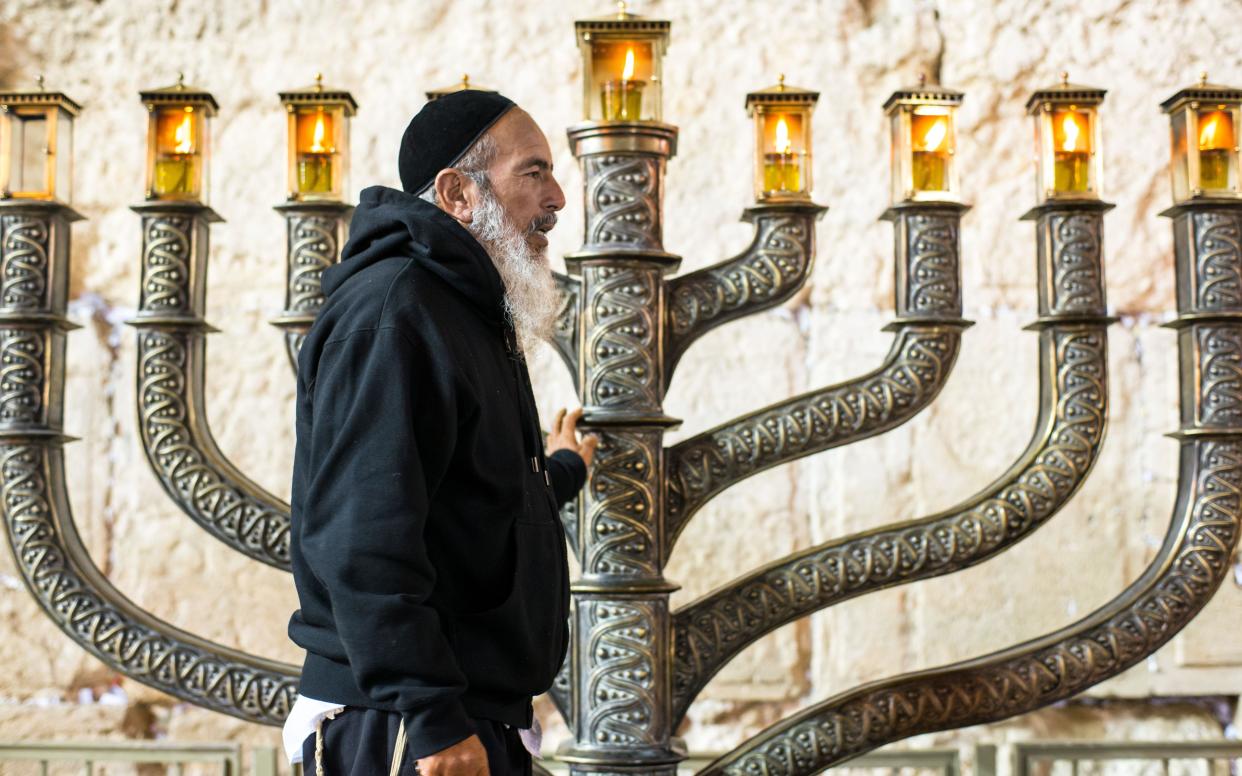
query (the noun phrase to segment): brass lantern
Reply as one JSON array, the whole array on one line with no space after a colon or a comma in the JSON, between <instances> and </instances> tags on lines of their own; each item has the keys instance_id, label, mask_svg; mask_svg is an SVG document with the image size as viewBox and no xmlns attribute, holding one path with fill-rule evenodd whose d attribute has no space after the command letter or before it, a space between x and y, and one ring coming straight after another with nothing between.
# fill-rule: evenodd
<instances>
[{"instance_id":1,"label":"brass lantern","mask_svg":"<svg viewBox=\"0 0 1242 776\"><path fill-rule=\"evenodd\" d=\"M575 27L584 65L584 100L583 115L586 120L623 122L646 121L660 121L662 116L661 67L669 39L670 21L652 20L628 12L623 1L616 14L600 18L575 21Z\"/></svg>"},{"instance_id":2,"label":"brass lantern","mask_svg":"<svg viewBox=\"0 0 1242 776\"><path fill-rule=\"evenodd\" d=\"M1040 204L1054 200L1099 200L1102 171L1102 160L1098 111L1106 93L1103 89L1069 84L1067 74L1062 73L1061 84L1034 93L1026 105L1029 114L1035 118L1037 181Z\"/></svg>"},{"instance_id":3,"label":"brass lantern","mask_svg":"<svg viewBox=\"0 0 1242 776\"><path fill-rule=\"evenodd\" d=\"M471 90L494 93L497 90L477 84L471 82L469 74L463 74L462 78L460 81L448 86L430 90L425 93L428 101L433 101L449 94L461 91Z\"/></svg>"},{"instance_id":4,"label":"brass lantern","mask_svg":"<svg viewBox=\"0 0 1242 776\"><path fill-rule=\"evenodd\" d=\"M286 110L288 118L288 136L287 189L289 201L343 201L348 170L349 120L356 113L357 105L350 92L323 86L321 73L312 86L280 93L279 97Z\"/></svg>"},{"instance_id":5,"label":"brass lantern","mask_svg":"<svg viewBox=\"0 0 1242 776\"><path fill-rule=\"evenodd\" d=\"M962 93L939 86L926 84L921 76L917 86L897 91L885 102L884 109L890 118L891 134L892 202L942 201L959 202L961 198L955 156L956 131L955 127L956 111L962 100Z\"/></svg>"},{"instance_id":6,"label":"brass lantern","mask_svg":"<svg viewBox=\"0 0 1242 776\"><path fill-rule=\"evenodd\" d=\"M37 91L0 92L0 199L14 198L52 200L68 203L72 195L72 157L73 121L81 107L62 93L44 91L43 78L39 76Z\"/></svg>"},{"instance_id":7,"label":"brass lantern","mask_svg":"<svg viewBox=\"0 0 1242 776\"><path fill-rule=\"evenodd\" d=\"M820 93L784 84L786 79L782 74L776 86L750 93L746 97L747 113L753 117L756 144L754 182L755 196L758 201L809 200L812 186L811 170L812 150L811 116Z\"/></svg>"},{"instance_id":8,"label":"brass lantern","mask_svg":"<svg viewBox=\"0 0 1242 776\"><path fill-rule=\"evenodd\" d=\"M1171 118L1172 140L1172 157L1171 168L1174 199L1178 203L1197 198L1242 199L1242 188L1239 181L1239 153L1238 132L1242 123L1242 89L1210 84L1203 73L1198 84L1181 90L1164 102L1161 107Z\"/></svg>"},{"instance_id":9,"label":"brass lantern","mask_svg":"<svg viewBox=\"0 0 1242 776\"><path fill-rule=\"evenodd\" d=\"M185 84L183 76L179 76L177 83L168 87L141 92L140 97L147 109L149 116L145 197L149 200L185 200L205 203L208 199L209 121L219 108L211 93Z\"/></svg>"}]
</instances>

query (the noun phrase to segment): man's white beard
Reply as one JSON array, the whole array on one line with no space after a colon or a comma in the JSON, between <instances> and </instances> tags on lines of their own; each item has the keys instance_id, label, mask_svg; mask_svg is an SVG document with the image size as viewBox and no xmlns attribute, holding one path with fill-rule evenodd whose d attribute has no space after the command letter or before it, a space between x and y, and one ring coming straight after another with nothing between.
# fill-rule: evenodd
<instances>
[{"instance_id":1,"label":"man's white beard","mask_svg":"<svg viewBox=\"0 0 1242 776\"><path fill-rule=\"evenodd\" d=\"M514 325L519 346L523 354L529 355L537 342L551 337L560 299L560 295L544 251L534 250L526 239L533 229L533 223L525 234L512 222L489 187L481 186L481 200L473 210L472 221L466 226L488 253L499 273L505 287L504 308Z\"/></svg>"}]
</instances>

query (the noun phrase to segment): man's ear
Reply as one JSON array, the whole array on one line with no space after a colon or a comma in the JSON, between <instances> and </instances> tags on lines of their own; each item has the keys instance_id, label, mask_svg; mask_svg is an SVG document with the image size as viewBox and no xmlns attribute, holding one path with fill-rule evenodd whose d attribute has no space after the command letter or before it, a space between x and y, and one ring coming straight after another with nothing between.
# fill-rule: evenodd
<instances>
[{"instance_id":1,"label":"man's ear","mask_svg":"<svg viewBox=\"0 0 1242 776\"><path fill-rule=\"evenodd\" d=\"M467 193L472 181L458 170L451 168L445 168L438 173L433 184L436 194L436 202L445 212L463 224L471 223L473 214L473 205Z\"/></svg>"}]
</instances>

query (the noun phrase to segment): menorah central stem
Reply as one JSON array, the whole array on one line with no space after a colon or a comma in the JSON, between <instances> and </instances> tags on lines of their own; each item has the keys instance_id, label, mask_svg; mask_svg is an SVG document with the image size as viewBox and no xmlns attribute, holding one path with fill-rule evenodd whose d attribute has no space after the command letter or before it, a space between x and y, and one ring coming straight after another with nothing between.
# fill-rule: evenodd
<instances>
[{"instance_id":1,"label":"menorah central stem","mask_svg":"<svg viewBox=\"0 0 1242 776\"><path fill-rule=\"evenodd\" d=\"M661 231L663 176L666 162L674 152L675 129L659 124L589 124L570 130L570 142L583 167L586 193L586 238L582 251L566 258L570 271L581 276L578 381L587 426L601 436L601 443L579 509L578 551L583 575L574 584L574 641L570 658L575 740L562 754L575 774L646 774L672 776L682 756L671 747L671 694L668 596L677 587L664 579L663 433L675 420L663 415L664 370L665 273L676 268L679 259L663 251Z\"/></svg>"}]
</instances>

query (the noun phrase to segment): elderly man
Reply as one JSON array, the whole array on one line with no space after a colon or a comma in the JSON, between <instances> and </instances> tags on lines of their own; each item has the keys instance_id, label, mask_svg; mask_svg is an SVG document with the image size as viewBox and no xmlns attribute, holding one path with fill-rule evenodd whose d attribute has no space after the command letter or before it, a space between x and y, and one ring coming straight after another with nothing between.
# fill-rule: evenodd
<instances>
[{"instance_id":1,"label":"elderly man","mask_svg":"<svg viewBox=\"0 0 1242 776\"><path fill-rule=\"evenodd\" d=\"M529 774L537 737L530 699L550 687L567 648L568 569L558 509L583 486L596 438L579 439L574 427L582 412L558 413L545 446L523 356L551 330L558 294L546 259L547 236L564 204L546 138L528 114L498 94L464 90L428 104L409 122L398 161L403 192L378 186L363 190L341 261L321 276L326 300L299 354L290 554L301 608L290 619L289 636L307 652L297 701L285 726L286 749L311 774L462 776Z\"/></svg>"}]
</instances>

